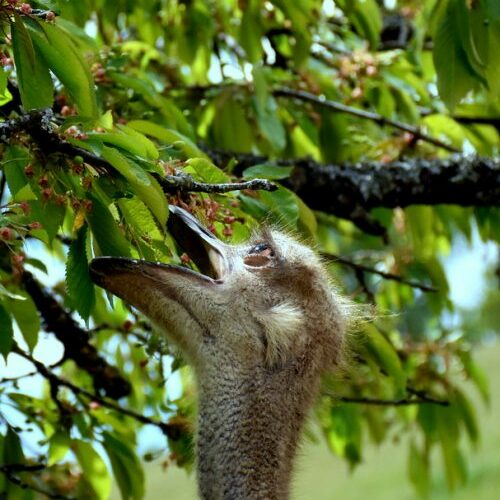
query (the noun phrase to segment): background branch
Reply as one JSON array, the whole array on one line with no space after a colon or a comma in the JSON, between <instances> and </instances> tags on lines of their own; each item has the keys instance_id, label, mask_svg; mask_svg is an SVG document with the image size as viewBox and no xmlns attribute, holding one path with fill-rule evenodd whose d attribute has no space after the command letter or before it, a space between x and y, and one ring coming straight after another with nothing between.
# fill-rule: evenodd
<instances>
[{"instance_id":1,"label":"background branch","mask_svg":"<svg viewBox=\"0 0 500 500\"><path fill-rule=\"evenodd\" d=\"M44 322L45 330L54 333L56 337L64 346L64 358L73 360L77 365L91 375L96 391L102 390L108 396L114 399L118 399L131 393L130 383L120 373L116 368L108 364L104 358L100 356L96 348L89 343L89 333L81 327L47 290L46 291L30 272L24 271L22 277L23 285L32 298Z\"/></svg>"},{"instance_id":2,"label":"background branch","mask_svg":"<svg viewBox=\"0 0 500 500\"><path fill-rule=\"evenodd\" d=\"M287 88L281 88L274 91L273 94L278 97L288 97L311 103L318 106L327 108L335 111L352 115L361 118L373 121L382 126L387 125L400 130L412 134L418 141L419 139L451 152L459 152L460 150L421 131L421 129L383 116L377 113L356 108L339 103L304 91Z\"/></svg>"},{"instance_id":3,"label":"background branch","mask_svg":"<svg viewBox=\"0 0 500 500\"><path fill-rule=\"evenodd\" d=\"M15 345L12 351L33 363L39 373L52 384L68 388L77 396L82 396L103 406L114 410L122 414L130 417L142 423L154 425L161 429L164 434L171 439L175 440L179 438L182 433L186 430L186 425L179 423L174 424L161 422L145 416L130 409L119 405L112 401L107 400L76 385L58 376L50 370L42 363Z\"/></svg>"},{"instance_id":4,"label":"background branch","mask_svg":"<svg viewBox=\"0 0 500 500\"><path fill-rule=\"evenodd\" d=\"M372 267L359 263L355 262L350 259L334 254L325 252L321 252L322 256L327 259L344 265L360 271L380 276L385 279L395 281L426 292L438 292L437 288L433 286L424 284L416 281L406 279L398 275L378 270Z\"/></svg>"}]
</instances>

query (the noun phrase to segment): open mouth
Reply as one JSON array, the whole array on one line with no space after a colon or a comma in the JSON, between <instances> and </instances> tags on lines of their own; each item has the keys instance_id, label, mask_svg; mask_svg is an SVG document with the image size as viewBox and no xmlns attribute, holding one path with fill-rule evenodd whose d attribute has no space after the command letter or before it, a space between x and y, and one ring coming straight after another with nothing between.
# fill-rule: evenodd
<instances>
[{"instance_id":1,"label":"open mouth","mask_svg":"<svg viewBox=\"0 0 500 500\"><path fill-rule=\"evenodd\" d=\"M193 216L183 209L173 205L169 206L170 214L168 225L169 231L179 246L190 258L198 268L199 273L189 268L174 265L158 263L120 257L99 257L92 260L89 267L91 278L98 285L108 289L107 283L109 278L118 273L129 272L138 272L149 275L154 275L156 271L162 270L177 273L203 281L214 282L221 282L229 270L229 264L226 254L227 246L218 239Z\"/></svg>"}]
</instances>

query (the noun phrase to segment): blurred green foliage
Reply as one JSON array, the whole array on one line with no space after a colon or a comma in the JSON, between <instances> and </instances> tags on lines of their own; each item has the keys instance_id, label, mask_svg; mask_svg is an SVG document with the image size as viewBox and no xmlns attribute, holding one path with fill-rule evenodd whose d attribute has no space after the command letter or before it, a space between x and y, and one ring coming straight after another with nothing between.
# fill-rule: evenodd
<instances>
[{"instance_id":1,"label":"blurred green foliage","mask_svg":"<svg viewBox=\"0 0 500 500\"><path fill-rule=\"evenodd\" d=\"M90 281L87 262L94 255L124 255L179 264L185 260L166 231L169 201L189 208L223 239L241 242L263 218L287 226L328 253L346 255L370 267L434 285L438 291L426 293L403 282L381 279L379 275L333 263L330 268L345 292L360 302L373 301L381 315L363 328L353 341L352 362L341 379L327 377L314 416L331 451L354 467L361 462L366 441L381 443L401 434L409 436L409 478L422 497L430 493L431 453L439 448L449 488L461 486L467 479L466 447L478 443L477 406L462 387L473 383L487 405L489 397L487 378L471 354L474 344L498 326L498 294L492 285L479 312L459 311L450 300L442 261L458 233L470 240L476 226L483 241L499 241L500 215L495 209L415 206L402 210L377 209L372 213L387 229L386 241L364 233L350 222L314 212L290 190L209 195L201 193L165 195L159 181L172 173L190 174L197 182L228 183L238 168L236 160L220 166L211 162L210 151L264 155L271 160L244 170L243 178L285 179L292 169L275 166L273 159L310 157L321 162L378 160L386 162L403 156L442 157L445 153L434 146L355 115L321 111L297 100L274 95L282 87L305 90L344 104L413 125L459 149L497 156L500 142L495 122L499 115L500 10L495 0L397 1L392 11L373 0L316 1L207 0L171 1L46 0L28 3L0 1L1 42L0 109L5 119L20 116L22 111L53 108L52 125L63 139L107 162L113 176L78 155L47 151L23 131L2 139L0 215L0 352L5 359L12 350L30 355L40 339L39 307L23 285L23 272L51 273L45 258L52 254L66 267L65 283L55 285L49 292L88 328L91 343L131 384L133 391L116 406L102 392L93 399L38 370L48 381L38 399L19 392L20 378L3 378L0 387L0 405L13 408L23 417L15 422L0 413L0 484L0 491L7 499L32 498L41 490L83 498L108 498L113 476L124 498L142 498L146 487L136 444L142 413L154 422L167 421L181 430L164 438L144 458L191 467L194 399L188 368L152 330L147 321L116 299L112 303ZM72 361L65 358L50 372L92 393L92 376ZM182 397L173 400L164 385L173 372L181 376ZM399 404L412 398L445 401L450 404ZM26 241L41 240L44 251L31 256ZM455 328L446 327L446 315L464 319ZM30 428L37 428L36 454L30 441Z\"/></svg>"}]
</instances>

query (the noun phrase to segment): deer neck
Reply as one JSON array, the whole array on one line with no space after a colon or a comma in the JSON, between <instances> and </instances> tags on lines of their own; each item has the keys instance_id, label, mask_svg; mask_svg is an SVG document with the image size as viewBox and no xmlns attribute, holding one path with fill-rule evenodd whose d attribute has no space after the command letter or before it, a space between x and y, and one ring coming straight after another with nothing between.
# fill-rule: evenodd
<instances>
[{"instance_id":1,"label":"deer neck","mask_svg":"<svg viewBox=\"0 0 500 500\"><path fill-rule=\"evenodd\" d=\"M292 367L289 371L273 372L261 369L242 374L228 371L221 371L200 377L200 388L197 450L200 493L203 500L215 500L264 499L283 500L288 498L290 477L300 431L314 392L311 388L304 390L303 384L295 381L297 377Z\"/></svg>"}]
</instances>

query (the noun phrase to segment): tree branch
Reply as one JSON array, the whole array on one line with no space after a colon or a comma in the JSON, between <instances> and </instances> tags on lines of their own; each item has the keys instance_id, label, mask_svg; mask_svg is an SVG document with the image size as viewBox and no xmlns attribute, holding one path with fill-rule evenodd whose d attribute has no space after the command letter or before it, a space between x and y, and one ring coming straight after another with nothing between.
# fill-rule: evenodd
<instances>
[{"instance_id":1,"label":"tree branch","mask_svg":"<svg viewBox=\"0 0 500 500\"><path fill-rule=\"evenodd\" d=\"M437 292L438 290L436 287L411 280L406 279L398 275L378 270L374 268L353 261L345 257L339 256L335 254L325 252L321 252L321 255L325 258L333 262L337 262L344 265L360 271L380 276L385 279L395 281L426 292Z\"/></svg>"},{"instance_id":2,"label":"tree branch","mask_svg":"<svg viewBox=\"0 0 500 500\"><path fill-rule=\"evenodd\" d=\"M89 335L87 331L80 327L67 311L46 291L30 272L24 271L22 277L23 285L32 298L45 324L45 330L54 333L56 337L64 346L64 358L73 360L81 369L86 371L91 375L96 391L102 390L108 396L115 400L130 394L131 388L129 381L124 378L116 368L108 364L105 359L100 356L96 348L89 343Z\"/></svg>"},{"instance_id":3,"label":"tree branch","mask_svg":"<svg viewBox=\"0 0 500 500\"><path fill-rule=\"evenodd\" d=\"M40 147L44 154L62 154L72 158L76 156L81 156L83 160L93 166L102 175L116 175L114 167L102 158L86 150L67 141L61 137L51 121L53 117L51 109L22 114L19 118L8 120L0 124L0 141L8 143L13 135L20 132L27 132ZM278 187L266 179L255 179L249 182L241 183L232 183L210 184L195 181L192 177L186 174L162 177L156 174L155 176L162 186L164 192L168 194L188 191L214 193L224 193L237 190L248 189L258 190L259 189L272 191Z\"/></svg>"},{"instance_id":4,"label":"tree branch","mask_svg":"<svg viewBox=\"0 0 500 500\"><path fill-rule=\"evenodd\" d=\"M232 191L249 189L252 190L259 190L274 191L279 187L266 179L255 179L245 182L231 183L209 184L195 181L190 175L184 174L177 174L163 178L157 175L156 177L165 193L173 194L177 192L189 192L222 193L226 193Z\"/></svg>"},{"instance_id":5,"label":"tree branch","mask_svg":"<svg viewBox=\"0 0 500 500\"><path fill-rule=\"evenodd\" d=\"M475 156L453 155L447 158L430 160L415 158L396 161L389 163L371 162L337 165L322 165L309 160L298 161L290 178L283 181L284 185L291 189L313 209L323 211L350 220L369 233L382 235L385 231L381 224L366 225L365 216L371 209L379 207L392 208L423 204L427 205L452 204L463 206L500 206L500 158L484 158Z\"/></svg>"},{"instance_id":6,"label":"tree branch","mask_svg":"<svg viewBox=\"0 0 500 500\"><path fill-rule=\"evenodd\" d=\"M31 362L36 368L39 373L52 384L68 388L77 396L83 396L88 399L96 402L103 406L135 419L141 423L154 425L161 429L166 436L173 440L179 439L180 435L186 430L186 426L181 423L164 423L145 416L127 408L123 407L112 401L103 398L96 394L90 392L58 376L47 368L44 364L37 360L32 356L21 349L16 344L11 351Z\"/></svg>"},{"instance_id":7,"label":"tree branch","mask_svg":"<svg viewBox=\"0 0 500 500\"><path fill-rule=\"evenodd\" d=\"M256 155L209 148L203 144L202 148L218 165L225 166L232 158L238 162L234 170L239 175L245 168L262 163L294 167L290 177L279 182L296 193L310 207L351 221L368 233L381 236L385 235L385 228L370 216L369 210L380 207L390 208L420 205L454 204L461 206L500 206L500 159L458 154L442 159L408 158L386 163L371 161L362 161L355 164L322 164L310 159L270 159L263 155Z\"/></svg>"},{"instance_id":8,"label":"tree branch","mask_svg":"<svg viewBox=\"0 0 500 500\"><path fill-rule=\"evenodd\" d=\"M36 464L32 465L22 464L5 464L0 466L0 470L10 482L25 490L30 490L40 494L48 498L62 500L73 500L73 498L50 492L40 488L38 486L25 482L15 475L16 473L25 472L34 472L42 470L47 467L43 464Z\"/></svg>"},{"instance_id":9,"label":"tree branch","mask_svg":"<svg viewBox=\"0 0 500 500\"><path fill-rule=\"evenodd\" d=\"M307 102L339 112L349 114L361 118L373 121L382 126L387 125L400 130L412 134L418 140L422 140L441 148L451 152L459 152L458 149L421 131L420 128L409 125L402 122L387 118L377 113L363 110L342 104L334 101L328 100L323 97L312 94L304 91L286 88L274 90L273 95L280 97L288 97L298 99Z\"/></svg>"},{"instance_id":10,"label":"tree branch","mask_svg":"<svg viewBox=\"0 0 500 500\"><path fill-rule=\"evenodd\" d=\"M429 396L416 398L405 398L393 400L380 399L376 398L356 397L336 397L337 400L344 403L351 403L372 405L381 406L406 406L411 405L434 404L442 406L449 406L450 402L446 400L435 399Z\"/></svg>"}]
</instances>

